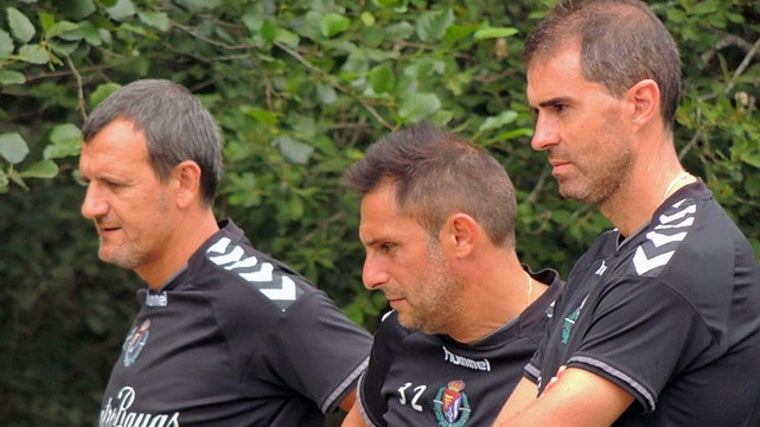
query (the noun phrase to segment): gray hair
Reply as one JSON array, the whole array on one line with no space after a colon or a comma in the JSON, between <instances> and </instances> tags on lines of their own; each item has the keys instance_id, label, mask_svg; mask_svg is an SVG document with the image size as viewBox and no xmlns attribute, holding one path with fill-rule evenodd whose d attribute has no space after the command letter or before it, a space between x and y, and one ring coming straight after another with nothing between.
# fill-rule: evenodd
<instances>
[{"instance_id":1,"label":"gray hair","mask_svg":"<svg viewBox=\"0 0 760 427\"><path fill-rule=\"evenodd\" d=\"M83 125L82 132L86 144L98 133L116 119L125 119L132 122L136 129L144 133L147 143L148 153L152 168L162 183L167 180L175 166L184 161L191 160L198 164L201 170L201 188L203 203L208 206L213 206L216 191L222 176L223 167L221 151L222 142L219 130L211 114L195 96L185 87L167 80L145 79L130 83L109 96L94 109Z\"/></svg>"}]
</instances>

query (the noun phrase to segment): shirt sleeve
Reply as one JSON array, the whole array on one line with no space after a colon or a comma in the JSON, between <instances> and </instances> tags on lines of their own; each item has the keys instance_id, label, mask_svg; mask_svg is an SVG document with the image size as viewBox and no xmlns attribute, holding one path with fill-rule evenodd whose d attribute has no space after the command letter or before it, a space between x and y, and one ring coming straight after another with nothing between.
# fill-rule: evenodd
<instances>
[{"instance_id":1,"label":"shirt sleeve","mask_svg":"<svg viewBox=\"0 0 760 427\"><path fill-rule=\"evenodd\" d=\"M591 319L579 348L569 358L567 365L591 371L615 383L628 391L642 406L647 413L654 410L658 394L672 376L687 368L689 361L694 359L710 344L711 336L701 319L688 301L668 286L653 279L630 277L621 282L607 285L591 314Z\"/></svg>"},{"instance_id":2,"label":"shirt sleeve","mask_svg":"<svg viewBox=\"0 0 760 427\"><path fill-rule=\"evenodd\" d=\"M544 339L539 342L538 346L536 351L524 368L523 376L525 377L535 384L539 384L539 379L541 375L541 363L543 356L543 351L545 347L549 337L545 334ZM551 327L552 326L547 326L547 332Z\"/></svg>"},{"instance_id":3,"label":"shirt sleeve","mask_svg":"<svg viewBox=\"0 0 760 427\"><path fill-rule=\"evenodd\" d=\"M359 377L366 368L372 339L369 333L355 324L321 291L308 294L301 298L283 314L273 331L271 336L276 346L268 360L279 377L292 388L317 403L324 414L332 412L344 398L355 386Z\"/></svg>"},{"instance_id":4,"label":"shirt sleeve","mask_svg":"<svg viewBox=\"0 0 760 427\"><path fill-rule=\"evenodd\" d=\"M399 324L396 311L392 311L385 316L376 331L368 368L360 383L359 395L359 402L362 414L373 426L385 426L384 415L388 409L387 401L383 397L382 388L392 364L402 345L404 340L410 331Z\"/></svg>"},{"instance_id":5,"label":"shirt sleeve","mask_svg":"<svg viewBox=\"0 0 760 427\"><path fill-rule=\"evenodd\" d=\"M524 368L523 376L538 385L541 374L541 369L544 351L549 339L550 332L557 321L557 308L561 302L564 285L563 281L556 283L552 283L552 287L547 292L552 292L555 297L547 312L548 319L541 338L538 341L536 350L531 358Z\"/></svg>"}]
</instances>

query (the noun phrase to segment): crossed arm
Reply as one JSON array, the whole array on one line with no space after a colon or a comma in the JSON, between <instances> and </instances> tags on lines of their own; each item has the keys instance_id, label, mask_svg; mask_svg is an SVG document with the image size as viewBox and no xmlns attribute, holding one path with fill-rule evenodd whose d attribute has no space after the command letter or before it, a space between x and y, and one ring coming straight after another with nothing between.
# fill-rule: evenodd
<instances>
[{"instance_id":1,"label":"crossed arm","mask_svg":"<svg viewBox=\"0 0 760 427\"><path fill-rule=\"evenodd\" d=\"M621 387L591 372L575 368L570 368L563 371L544 392L540 398L536 398L537 388L535 384L526 378L522 379L499 414L493 427L521 427L525 426L568 427L582 427L609 426L633 403L633 397ZM357 404L353 405L341 427L366 427Z\"/></svg>"},{"instance_id":2,"label":"crossed arm","mask_svg":"<svg viewBox=\"0 0 760 427\"><path fill-rule=\"evenodd\" d=\"M523 378L510 397L494 423L494 427L546 426L579 427L609 426L633 403L633 397L621 387L589 371L576 368L568 368L557 377L553 378L551 383L540 397L536 398L537 386L528 379Z\"/></svg>"},{"instance_id":3,"label":"crossed arm","mask_svg":"<svg viewBox=\"0 0 760 427\"><path fill-rule=\"evenodd\" d=\"M366 425L359 409L359 404L357 401L353 406L344 419L341 427L366 427Z\"/></svg>"}]
</instances>

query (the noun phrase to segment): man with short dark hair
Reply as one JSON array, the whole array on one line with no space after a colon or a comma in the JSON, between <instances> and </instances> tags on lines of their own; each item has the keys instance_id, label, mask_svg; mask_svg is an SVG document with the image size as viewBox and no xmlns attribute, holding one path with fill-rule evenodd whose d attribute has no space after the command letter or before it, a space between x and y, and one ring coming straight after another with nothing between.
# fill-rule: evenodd
<instances>
[{"instance_id":1,"label":"man with short dark hair","mask_svg":"<svg viewBox=\"0 0 760 427\"><path fill-rule=\"evenodd\" d=\"M516 210L514 188L502 165L483 149L458 136L424 122L392 133L369 148L365 156L345 173L346 187L362 195L360 238L366 249L363 277L366 288L384 293L392 308L376 331L368 369L358 385L359 400L344 422L344 427L365 425L380 426L480 426L492 423L503 403L503 395L509 393L520 378L522 370L544 333L553 302L563 284L553 269L534 272L518 261L514 231Z\"/></svg>"},{"instance_id":2,"label":"man with short dark hair","mask_svg":"<svg viewBox=\"0 0 760 427\"><path fill-rule=\"evenodd\" d=\"M527 39L525 47L529 104L538 112L532 148L546 152L561 195L596 206L615 228L602 234L576 263L567 280L566 292L559 298L548 336L526 368L525 376L505 405L497 421L498 426L757 426L760 384L760 268L749 243L699 179L684 171L674 147L673 129L680 88L680 64L676 43L648 6L637 0L563 0Z\"/></svg>"}]
</instances>

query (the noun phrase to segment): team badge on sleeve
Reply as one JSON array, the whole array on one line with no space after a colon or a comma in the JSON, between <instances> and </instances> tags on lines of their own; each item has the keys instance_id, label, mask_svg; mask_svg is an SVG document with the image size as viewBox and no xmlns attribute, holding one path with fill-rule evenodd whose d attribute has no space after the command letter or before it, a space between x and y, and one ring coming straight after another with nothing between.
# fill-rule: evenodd
<instances>
[{"instance_id":1,"label":"team badge on sleeve","mask_svg":"<svg viewBox=\"0 0 760 427\"><path fill-rule=\"evenodd\" d=\"M447 387L441 387L434 401L435 416L438 422L438 426L445 427L461 427L465 425L470 415L470 409L467 397L462 391L465 387L464 381L458 380L448 382Z\"/></svg>"},{"instance_id":2,"label":"team badge on sleeve","mask_svg":"<svg viewBox=\"0 0 760 427\"><path fill-rule=\"evenodd\" d=\"M134 363L143 348L144 347L149 335L150 320L148 319L141 324L139 328L134 328L128 336L124 344L124 354L123 363L125 367L128 367Z\"/></svg>"}]
</instances>

